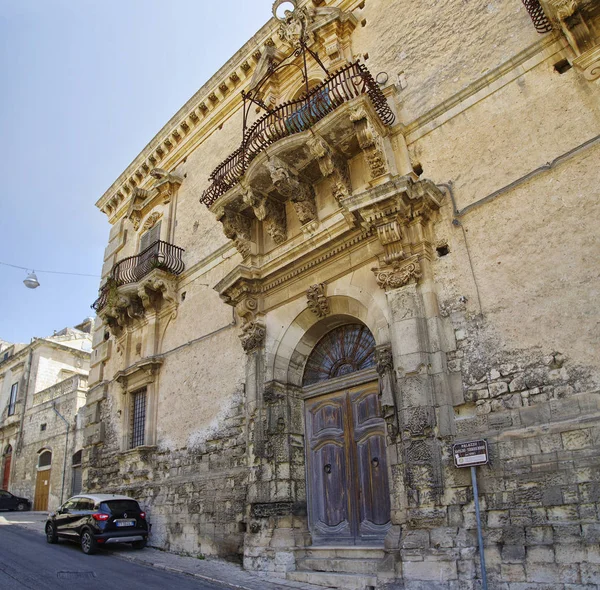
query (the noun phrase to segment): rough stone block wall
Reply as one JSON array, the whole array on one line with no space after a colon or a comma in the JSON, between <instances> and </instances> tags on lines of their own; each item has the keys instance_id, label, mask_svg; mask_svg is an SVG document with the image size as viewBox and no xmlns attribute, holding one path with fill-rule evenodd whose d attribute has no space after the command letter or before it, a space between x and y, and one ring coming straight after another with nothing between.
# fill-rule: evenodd
<instances>
[{"instance_id":1,"label":"rough stone block wall","mask_svg":"<svg viewBox=\"0 0 600 590\"><path fill-rule=\"evenodd\" d=\"M150 544L165 550L193 555L212 555L234 560L241 559L245 522L247 471L245 421L242 404L233 407L210 438L196 447L173 450L143 447L123 452L119 451L119 437L111 426L109 400L105 400L102 413L106 419L105 441L102 446L88 448L87 489L91 491L122 493L137 498L147 511L152 528Z\"/></svg>"}]
</instances>

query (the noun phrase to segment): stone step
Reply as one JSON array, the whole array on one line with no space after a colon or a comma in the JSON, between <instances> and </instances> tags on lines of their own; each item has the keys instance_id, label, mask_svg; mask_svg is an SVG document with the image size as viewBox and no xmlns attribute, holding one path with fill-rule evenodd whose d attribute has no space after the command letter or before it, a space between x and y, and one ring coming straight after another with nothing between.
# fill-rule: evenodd
<instances>
[{"instance_id":1,"label":"stone step","mask_svg":"<svg viewBox=\"0 0 600 590\"><path fill-rule=\"evenodd\" d=\"M367 574L376 575L378 566L380 559L352 558L340 558L334 557L330 558L318 557L306 557L299 560L296 568L301 571L336 572L340 573L363 574Z\"/></svg>"},{"instance_id":2,"label":"stone step","mask_svg":"<svg viewBox=\"0 0 600 590\"><path fill-rule=\"evenodd\" d=\"M318 547L310 546L296 552L297 558L309 557L323 559L349 558L352 559L382 559L386 556L383 549L379 548L360 546L334 547Z\"/></svg>"},{"instance_id":3,"label":"stone step","mask_svg":"<svg viewBox=\"0 0 600 590\"><path fill-rule=\"evenodd\" d=\"M340 573L309 571L297 571L293 572L288 572L286 576L290 580L331 588L347 590L375 590L377 583L377 576L371 575Z\"/></svg>"}]
</instances>

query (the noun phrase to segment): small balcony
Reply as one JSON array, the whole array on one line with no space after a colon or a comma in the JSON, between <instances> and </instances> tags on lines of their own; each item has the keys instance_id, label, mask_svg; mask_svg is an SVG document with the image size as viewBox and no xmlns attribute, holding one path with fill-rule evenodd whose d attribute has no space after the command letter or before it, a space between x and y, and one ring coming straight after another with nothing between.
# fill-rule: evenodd
<instances>
[{"instance_id":1,"label":"small balcony","mask_svg":"<svg viewBox=\"0 0 600 590\"><path fill-rule=\"evenodd\" d=\"M70 393L76 392L80 392L84 400L88 385L87 377L82 375L75 375L64 380L52 386L34 394L32 405L35 406L51 401Z\"/></svg>"},{"instance_id":2,"label":"small balcony","mask_svg":"<svg viewBox=\"0 0 600 590\"><path fill-rule=\"evenodd\" d=\"M270 146L284 138L306 131L340 107L362 95L367 95L382 124L388 126L393 124L395 117L382 91L364 64L355 62L340 69L314 88L302 98L284 103L262 116L246 132L239 148L224 160L210 175L211 184L202 194L201 201L209 208L224 194L237 185L248 169L250 163Z\"/></svg>"},{"instance_id":3,"label":"small balcony","mask_svg":"<svg viewBox=\"0 0 600 590\"><path fill-rule=\"evenodd\" d=\"M115 264L106 283L101 287L98 298L91 306L98 314L109 304L111 297L119 295L121 291L128 291L119 288L129 285L135 285L156 271L166 275L178 275L182 273L185 267L182 258L184 250L167 242L158 240L152 244L138 255L126 258Z\"/></svg>"}]
</instances>

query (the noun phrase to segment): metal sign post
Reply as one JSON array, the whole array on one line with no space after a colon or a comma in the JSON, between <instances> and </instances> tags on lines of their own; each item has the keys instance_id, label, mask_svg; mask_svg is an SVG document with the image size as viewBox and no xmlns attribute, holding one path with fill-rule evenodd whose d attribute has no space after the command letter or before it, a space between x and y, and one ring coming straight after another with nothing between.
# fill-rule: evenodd
<instances>
[{"instance_id":1,"label":"metal sign post","mask_svg":"<svg viewBox=\"0 0 600 590\"><path fill-rule=\"evenodd\" d=\"M480 512L480 508L476 472L476 466L487 464L489 460L487 444L486 440L480 440L462 443L458 443L453 446L453 454L456 468L470 467L475 505L480 560L482 581L482 589L487 590L487 578Z\"/></svg>"}]
</instances>

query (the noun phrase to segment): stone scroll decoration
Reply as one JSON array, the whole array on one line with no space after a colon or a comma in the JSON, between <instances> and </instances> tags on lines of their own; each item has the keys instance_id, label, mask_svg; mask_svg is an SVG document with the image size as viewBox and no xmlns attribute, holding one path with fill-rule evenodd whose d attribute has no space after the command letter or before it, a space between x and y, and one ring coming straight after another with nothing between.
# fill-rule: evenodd
<instances>
[{"instance_id":1,"label":"stone scroll decoration","mask_svg":"<svg viewBox=\"0 0 600 590\"><path fill-rule=\"evenodd\" d=\"M267 165L273 184L280 195L291 201L295 212L301 224L304 225L317 220L317 209L314 189L312 185L302 181L299 177L297 172L283 162L278 158L274 157L269 160Z\"/></svg>"},{"instance_id":2,"label":"stone scroll decoration","mask_svg":"<svg viewBox=\"0 0 600 590\"><path fill-rule=\"evenodd\" d=\"M259 287L256 281L247 279L240 279L221 292L222 299L228 304L233 306L242 321L241 332L239 336L243 348L246 353L250 353L260 348L264 345L266 334L266 327L264 323L260 312L259 291Z\"/></svg>"},{"instance_id":3,"label":"stone scroll decoration","mask_svg":"<svg viewBox=\"0 0 600 590\"><path fill-rule=\"evenodd\" d=\"M338 204L351 195L352 189L349 170L347 160L333 150L324 139L316 135L307 141L307 146L311 155L317 159L322 176L331 179L331 185L332 193Z\"/></svg>"},{"instance_id":4,"label":"stone scroll decoration","mask_svg":"<svg viewBox=\"0 0 600 590\"><path fill-rule=\"evenodd\" d=\"M355 130L359 145L365 155L366 160L371 174L371 178L375 179L384 175L388 172L388 165L381 136L373 126L364 107L360 107L350 112L350 119L354 124Z\"/></svg>"},{"instance_id":5,"label":"stone scroll decoration","mask_svg":"<svg viewBox=\"0 0 600 590\"><path fill-rule=\"evenodd\" d=\"M385 290L400 288L412 282L417 282L422 278L422 273L418 259L416 258L407 261L394 263L391 267L382 269L378 268L372 269L375 274L378 285Z\"/></svg>"},{"instance_id":6,"label":"stone scroll decoration","mask_svg":"<svg viewBox=\"0 0 600 590\"><path fill-rule=\"evenodd\" d=\"M319 283L311 286L307 291L307 306L317 317L322 318L327 316L330 312L329 302L326 295L326 285L323 283Z\"/></svg>"},{"instance_id":7,"label":"stone scroll decoration","mask_svg":"<svg viewBox=\"0 0 600 590\"><path fill-rule=\"evenodd\" d=\"M252 222L250 218L240 213L226 209L222 209L216 212L217 219L222 223L224 233L227 238L232 240L239 253L245 258L251 253L252 243L252 236L251 232L252 226Z\"/></svg>"},{"instance_id":8,"label":"stone scroll decoration","mask_svg":"<svg viewBox=\"0 0 600 590\"><path fill-rule=\"evenodd\" d=\"M244 193L243 198L244 202L251 206L257 219L263 222L266 231L276 244L280 245L287 240L287 221L284 204L263 194L251 189L247 189Z\"/></svg>"}]
</instances>

